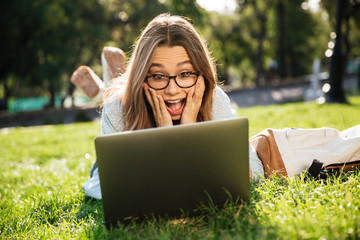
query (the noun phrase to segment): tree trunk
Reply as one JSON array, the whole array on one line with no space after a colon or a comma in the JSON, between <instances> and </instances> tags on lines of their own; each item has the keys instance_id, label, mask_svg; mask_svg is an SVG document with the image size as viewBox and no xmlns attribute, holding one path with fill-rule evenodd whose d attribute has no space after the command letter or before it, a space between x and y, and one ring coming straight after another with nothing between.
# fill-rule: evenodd
<instances>
[{"instance_id":1,"label":"tree trunk","mask_svg":"<svg viewBox=\"0 0 360 240\"><path fill-rule=\"evenodd\" d=\"M343 36L345 48L345 63L347 59L349 54L351 51L351 44L349 39L350 31L350 16L349 14L345 14L344 23L345 21L345 31Z\"/></svg>"},{"instance_id":2,"label":"tree trunk","mask_svg":"<svg viewBox=\"0 0 360 240\"><path fill-rule=\"evenodd\" d=\"M229 63L228 57L225 56L224 61L224 66L223 81L224 85L229 85L231 84L230 81L229 73L228 68L230 64ZM224 41L222 44L222 52L226 53L226 45L225 47L226 43Z\"/></svg>"},{"instance_id":3,"label":"tree trunk","mask_svg":"<svg viewBox=\"0 0 360 240\"><path fill-rule=\"evenodd\" d=\"M256 17L259 22L260 26L260 30L257 34L257 48L255 56L256 77L255 82L256 86L259 86L265 83L263 81L264 79L264 68L263 57L264 53L263 44L266 34L267 13L266 7L264 10L259 9L258 4L257 6L257 1L252 1L252 2Z\"/></svg>"},{"instance_id":4,"label":"tree trunk","mask_svg":"<svg viewBox=\"0 0 360 240\"><path fill-rule=\"evenodd\" d=\"M3 83L4 91L4 98L2 99L0 99L0 111L7 111L8 109L8 100L10 96L10 90L8 86L7 87L6 78Z\"/></svg>"},{"instance_id":5,"label":"tree trunk","mask_svg":"<svg viewBox=\"0 0 360 240\"><path fill-rule=\"evenodd\" d=\"M56 107L55 106L55 89L54 84L50 81L49 85L50 101L50 102L48 106L52 108Z\"/></svg>"},{"instance_id":6,"label":"tree trunk","mask_svg":"<svg viewBox=\"0 0 360 240\"><path fill-rule=\"evenodd\" d=\"M277 14L278 34L278 47L277 51L278 57L278 70L280 78L281 79L285 78L286 76L285 56L285 45L284 47L285 39L285 34L284 5L283 0L279 0L277 4Z\"/></svg>"},{"instance_id":7,"label":"tree trunk","mask_svg":"<svg viewBox=\"0 0 360 240\"><path fill-rule=\"evenodd\" d=\"M330 90L326 94L326 102L331 103L335 102L338 103L347 103L345 96L343 88L344 61L344 55L342 51L342 36L341 27L342 17L344 6L344 1L340 0L336 0L336 25L335 29L336 35L335 44L333 52L330 63L330 73L329 78Z\"/></svg>"},{"instance_id":8,"label":"tree trunk","mask_svg":"<svg viewBox=\"0 0 360 240\"><path fill-rule=\"evenodd\" d=\"M298 71L298 67L297 58L293 50L292 46L289 46L288 51L290 59L290 63L291 77L294 77L299 75Z\"/></svg>"},{"instance_id":9,"label":"tree trunk","mask_svg":"<svg viewBox=\"0 0 360 240\"><path fill-rule=\"evenodd\" d=\"M265 14L260 15L259 13L258 17L260 22L260 30L258 38L258 46L255 59L256 63L256 85L258 86L266 83L262 82L264 79L264 71L263 54L264 56L263 44L266 34L266 25L267 19Z\"/></svg>"}]
</instances>

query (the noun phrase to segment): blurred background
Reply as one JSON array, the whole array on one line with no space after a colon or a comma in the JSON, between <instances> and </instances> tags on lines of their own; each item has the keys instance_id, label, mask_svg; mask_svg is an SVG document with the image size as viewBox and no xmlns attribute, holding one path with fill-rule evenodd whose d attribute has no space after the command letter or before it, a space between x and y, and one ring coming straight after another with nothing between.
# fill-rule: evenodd
<instances>
[{"instance_id":1,"label":"blurred background","mask_svg":"<svg viewBox=\"0 0 360 240\"><path fill-rule=\"evenodd\" d=\"M275 87L300 81L309 81L309 73L323 73L323 79L331 79L331 67L337 66L339 72L345 76L353 76L360 81L360 0L237 0L71 0L13 0L0 2L1 35L0 40L0 115L5 115L44 109L81 107L92 101L70 83L70 77L79 65L88 65L101 77L102 73L100 54L104 46L113 46L121 48L129 58L134 42L148 22L157 15L164 12L189 17L199 32L207 41L218 67L219 80L223 81L228 92L243 89L259 89L269 86ZM335 55L340 57L341 61L331 64L331 59ZM334 54L337 41L339 51ZM341 33L342 38L337 40Z\"/></svg>"}]
</instances>

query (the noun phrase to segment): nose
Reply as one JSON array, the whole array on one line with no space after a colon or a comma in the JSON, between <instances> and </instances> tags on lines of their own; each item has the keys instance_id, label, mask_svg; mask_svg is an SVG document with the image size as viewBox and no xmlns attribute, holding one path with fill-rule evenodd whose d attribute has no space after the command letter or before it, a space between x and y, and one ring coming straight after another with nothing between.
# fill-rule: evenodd
<instances>
[{"instance_id":1,"label":"nose","mask_svg":"<svg viewBox=\"0 0 360 240\"><path fill-rule=\"evenodd\" d=\"M169 83L165 90L165 93L171 95L176 95L179 91L180 89L176 83L174 78L173 78L169 80Z\"/></svg>"}]
</instances>

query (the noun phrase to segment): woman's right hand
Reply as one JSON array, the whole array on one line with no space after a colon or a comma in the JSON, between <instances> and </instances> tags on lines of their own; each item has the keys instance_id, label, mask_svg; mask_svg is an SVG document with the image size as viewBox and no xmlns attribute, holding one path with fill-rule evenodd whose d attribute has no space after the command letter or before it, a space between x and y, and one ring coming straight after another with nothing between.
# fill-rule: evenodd
<instances>
[{"instance_id":1,"label":"woman's right hand","mask_svg":"<svg viewBox=\"0 0 360 240\"><path fill-rule=\"evenodd\" d=\"M162 97L163 96L157 95L155 90L150 88L146 83L143 83L143 88L147 99L152 109L157 127L172 126L173 124L170 113L166 110L166 105Z\"/></svg>"}]
</instances>

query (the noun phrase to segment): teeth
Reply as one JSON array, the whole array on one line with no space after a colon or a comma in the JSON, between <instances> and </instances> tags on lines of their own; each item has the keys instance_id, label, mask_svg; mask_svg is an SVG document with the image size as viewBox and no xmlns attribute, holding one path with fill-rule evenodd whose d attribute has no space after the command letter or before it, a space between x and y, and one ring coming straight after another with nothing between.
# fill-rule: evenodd
<instances>
[{"instance_id":1,"label":"teeth","mask_svg":"<svg viewBox=\"0 0 360 240\"><path fill-rule=\"evenodd\" d=\"M173 104L176 103L181 102L181 100L176 100L174 101L167 101L165 102Z\"/></svg>"}]
</instances>

